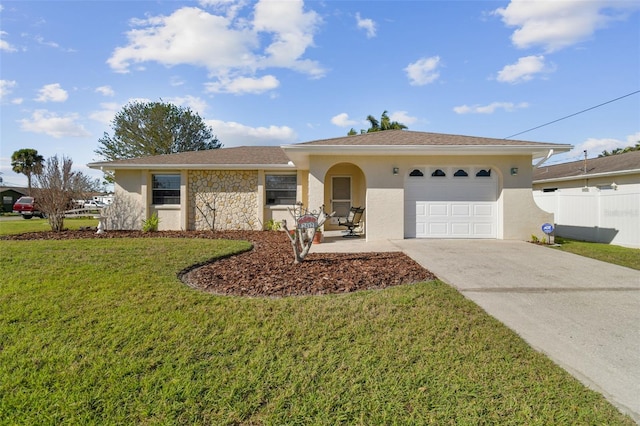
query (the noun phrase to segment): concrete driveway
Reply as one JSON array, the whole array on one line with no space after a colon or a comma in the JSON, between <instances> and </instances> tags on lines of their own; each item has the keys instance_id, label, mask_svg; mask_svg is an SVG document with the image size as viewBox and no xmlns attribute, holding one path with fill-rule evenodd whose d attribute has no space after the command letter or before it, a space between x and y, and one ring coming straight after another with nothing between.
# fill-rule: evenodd
<instances>
[{"instance_id":1,"label":"concrete driveway","mask_svg":"<svg viewBox=\"0 0 640 426\"><path fill-rule=\"evenodd\" d=\"M412 239L390 242L469 298L521 336L534 348L542 352L590 388L602 393L613 404L640 424L640 271L625 268L524 242L493 240L438 240Z\"/></svg>"}]
</instances>

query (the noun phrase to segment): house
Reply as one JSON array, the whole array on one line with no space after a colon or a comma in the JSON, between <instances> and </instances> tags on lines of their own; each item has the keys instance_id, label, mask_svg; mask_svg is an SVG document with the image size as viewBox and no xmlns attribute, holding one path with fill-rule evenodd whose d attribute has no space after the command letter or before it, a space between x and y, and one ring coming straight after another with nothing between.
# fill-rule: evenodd
<instances>
[{"instance_id":1,"label":"house","mask_svg":"<svg viewBox=\"0 0 640 426\"><path fill-rule=\"evenodd\" d=\"M12 212L14 203L22 196L27 194L27 189L20 187L6 187L2 186L4 187L0 187L0 194L2 197L2 204L0 208L0 212Z\"/></svg>"},{"instance_id":2,"label":"house","mask_svg":"<svg viewBox=\"0 0 640 426\"><path fill-rule=\"evenodd\" d=\"M336 211L336 217L324 224L325 230L339 230L338 217L345 217L352 206L365 207L363 231L368 241L388 239L419 238L460 238L527 239L546 222L553 222L553 215L542 210L534 202L531 191L532 175L532 159L570 150L569 145L397 130L384 131L281 146L247 146L93 163L89 167L115 173L115 212L119 201L126 201L131 217L110 226L140 227L140 221L156 212L160 220L160 229L261 229L268 220L292 219L287 209L299 201L312 210L324 205L327 212ZM123 218L124 213L121 208L118 217Z\"/></svg>"},{"instance_id":3,"label":"house","mask_svg":"<svg viewBox=\"0 0 640 426\"><path fill-rule=\"evenodd\" d=\"M572 162L539 168L534 172L533 183L534 198L539 206L545 210L554 213L556 226L555 235L580 240L607 243L635 248L640 248L640 151L633 151L626 153Z\"/></svg>"}]
</instances>

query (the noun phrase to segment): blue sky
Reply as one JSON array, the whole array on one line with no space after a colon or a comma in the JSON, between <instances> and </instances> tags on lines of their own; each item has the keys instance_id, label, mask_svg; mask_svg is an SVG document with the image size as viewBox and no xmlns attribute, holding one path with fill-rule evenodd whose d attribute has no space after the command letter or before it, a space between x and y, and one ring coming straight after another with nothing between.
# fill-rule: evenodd
<instances>
[{"instance_id":1,"label":"blue sky","mask_svg":"<svg viewBox=\"0 0 640 426\"><path fill-rule=\"evenodd\" d=\"M191 108L204 118L225 147L245 145L280 145L346 135L350 128L366 129L369 113L379 118L384 110L411 130L503 138L640 90L640 2L635 0L507 1L245 1L207 0L197 1L0 1L0 168L5 184L26 185L26 177L12 173L9 160L15 149L34 148L46 158L55 155L71 157L76 168L96 178L101 176L85 164L102 159L94 153L104 132L112 134L111 119L124 105L135 100L166 101ZM575 145L573 152L552 158L549 163L580 159L585 148L591 158L605 150L632 145L640 140L640 92L565 120L519 135L517 139Z\"/></svg>"}]
</instances>

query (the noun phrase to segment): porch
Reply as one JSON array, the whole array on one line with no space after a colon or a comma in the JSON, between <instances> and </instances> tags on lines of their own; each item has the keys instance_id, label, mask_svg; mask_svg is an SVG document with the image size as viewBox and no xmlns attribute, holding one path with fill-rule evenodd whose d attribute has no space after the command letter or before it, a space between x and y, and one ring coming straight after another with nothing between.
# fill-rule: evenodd
<instances>
[{"instance_id":1,"label":"porch","mask_svg":"<svg viewBox=\"0 0 640 426\"><path fill-rule=\"evenodd\" d=\"M402 250L389 240L367 241L364 233L360 234L361 238L342 238L349 231L334 230L323 232L324 239L322 243L313 245L310 253L351 253L374 252L395 252Z\"/></svg>"}]
</instances>

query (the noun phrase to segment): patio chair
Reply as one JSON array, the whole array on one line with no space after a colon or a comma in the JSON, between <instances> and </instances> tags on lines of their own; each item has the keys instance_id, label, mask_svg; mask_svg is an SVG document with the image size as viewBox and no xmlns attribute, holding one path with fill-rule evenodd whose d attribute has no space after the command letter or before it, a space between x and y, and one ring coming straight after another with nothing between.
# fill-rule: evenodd
<instances>
[{"instance_id":1,"label":"patio chair","mask_svg":"<svg viewBox=\"0 0 640 426\"><path fill-rule=\"evenodd\" d=\"M338 222L338 226L344 226L348 228L348 233L342 236L345 238L358 238L361 236L354 232L354 229L359 226L365 209L360 207L350 207L349 213L347 217L344 221L340 220Z\"/></svg>"}]
</instances>

